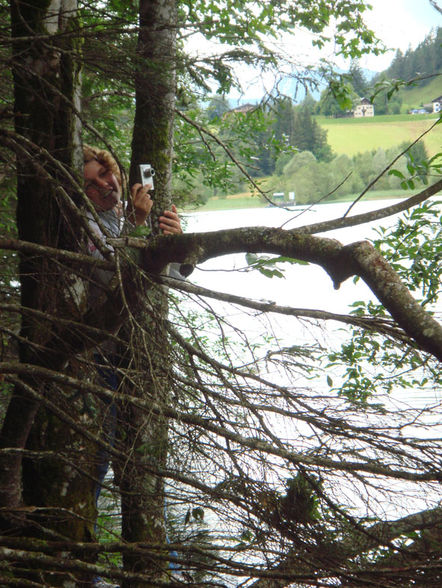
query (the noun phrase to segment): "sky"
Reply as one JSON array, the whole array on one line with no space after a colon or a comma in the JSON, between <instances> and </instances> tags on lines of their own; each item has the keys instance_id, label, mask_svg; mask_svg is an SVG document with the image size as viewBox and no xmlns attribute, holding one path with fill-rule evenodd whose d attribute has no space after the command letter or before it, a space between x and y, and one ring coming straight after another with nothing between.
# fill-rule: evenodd
<instances>
[{"instance_id":1,"label":"sky","mask_svg":"<svg viewBox=\"0 0 442 588\"><path fill-rule=\"evenodd\" d=\"M366 12L365 20L367 24L387 46L395 50L379 57L368 56L360 60L361 66L374 71L381 71L387 68L391 62L395 52L398 48L405 52L410 45L414 49L428 34L433 27L442 26L442 14L432 7L428 0L368 0L374 8ZM442 2L437 0L440 7L442 8Z\"/></svg>"},{"instance_id":2,"label":"sky","mask_svg":"<svg viewBox=\"0 0 442 588\"><path fill-rule=\"evenodd\" d=\"M364 17L367 24L390 51L380 56L371 55L362 57L359 62L363 69L378 72L387 69L394 57L396 50L401 49L404 53L410 46L413 50L430 32L434 28L442 25L442 14L435 9L428 0L367 0L367 4L371 4L373 10L367 10ZM249 100L255 102L268 90L273 86L273 78L263 76L256 80L256 73L244 68L238 72L240 78L245 82L243 93L234 92L229 97L242 103ZM275 43L275 47L291 56L296 48L296 56L300 61L307 62L312 60L314 53L311 44L312 34L297 30L295 43L293 39L280 39ZM349 63L337 60L337 65L345 71L348 69ZM436 0L438 4L442 9L442 0ZM334 57L330 48L330 58Z\"/></svg>"}]
</instances>

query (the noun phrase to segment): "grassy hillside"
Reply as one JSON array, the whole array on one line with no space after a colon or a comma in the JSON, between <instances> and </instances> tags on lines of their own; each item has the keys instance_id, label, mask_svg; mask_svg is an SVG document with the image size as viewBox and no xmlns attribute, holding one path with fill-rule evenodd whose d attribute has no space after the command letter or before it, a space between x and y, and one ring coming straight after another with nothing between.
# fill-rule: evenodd
<instances>
[{"instance_id":1,"label":"grassy hillside","mask_svg":"<svg viewBox=\"0 0 442 588\"><path fill-rule=\"evenodd\" d=\"M328 141L335 153L340 154L346 154L350 156L381 147L386 148L392 147L403 142L412 142L438 119L436 115L388 115L362 119L327 119L319 116L316 121L328 132ZM434 155L442 150L442 125L439 125L423 139L429 155Z\"/></svg>"},{"instance_id":2,"label":"grassy hillside","mask_svg":"<svg viewBox=\"0 0 442 588\"><path fill-rule=\"evenodd\" d=\"M434 99L438 97L442 94L442 76L438 76L431 80L427 85L420 87L412 87L401 90L400 95L402 99L402 110L407 111L412 108L420 107L423 104L429 103Z\"/></svg>"}]
</instances>

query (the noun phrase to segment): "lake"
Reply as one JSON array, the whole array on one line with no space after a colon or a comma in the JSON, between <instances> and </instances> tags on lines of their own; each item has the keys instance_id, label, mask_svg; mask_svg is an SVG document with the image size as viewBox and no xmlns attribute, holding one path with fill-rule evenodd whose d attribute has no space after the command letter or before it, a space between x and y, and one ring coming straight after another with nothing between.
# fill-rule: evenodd
<instances>
[{"instance_id":1,"label":"lake","mask_svg":"<svg viewBox=\"0 0 442 588\"><path fill-rule=\"evenodd\" d=\"M271 300L278 304L297 307L314 308L335 312L347 312L349 303L355 300L373 299L373 294L361 281L356 286L351 279L344 282L339 290L334 290L331 280L321 268L313 265L305 266L284 264L286 279L265 279L258 271L248 272L240 271L246 264L244 253L213 259L198 267L192 276L192 280L200 285L217 290L260 299ZM304 211L280 209L276 207L225 211L216 211L195 213L187 217L187 232L200 232L251 226L268 226L279 227L283 225L288 229L316 222L333 219L342 216L349 207L348 203L314 205L311 210ZM389 226L396 220L392 217L372 224L327 232L324 236L337 239L344 244L375 237L373 227L378 225ZM351 213L357 214L397 203L397 199L359 203Z\"/></svg>"},{"instance_id":2,"label":"lake","mask_svg":"<svg viewBox=\"0 0 442 588\"><path fill-rule=\"evenodd\" d=\"M209 289L259 299L270 300L282 305L348 314L350 304L356 300L374 300L373 294L360 280L356 285L349 279L336 291L327 275L321 268L313 266L287 265L284 279L266 278L256 271L245 271L246 262L244 253L212 259L196 268L189 281ZM266 345L278 346L269 337L276 337L281 345L325 344L337 348L347 335L342 324L331 320L317 328L312 322L270 313L266 315L210 299L208 308L217 312L221 318L218 326L227 337L244 330L252 344L258 342L264 345L256 350L256 356L265 357ZM365 514L369 501L372 515L379 509L381 517L396 518L427 507L425 500L437 502L439 498L437 491L432 495L403 480L377 478L375 487L366 491L370 493L366 498L364 487L342 475L333 498L341 504L350 504L354 514ZM289 228L339 217L347 210L348 204L315 205L308 213L271 208L194 213L186 217L186 232L199 232L249 226L280 226L289 221L285 226ZM371 423L395 434L395 413L410 408L410 417L403 429L405 437L425 438L438 436L439 432L432 419L439 418L435 410L427 417L420 414L418 424L414 423L415 410L426 405L435 405L441 398L440 390L429 388L398 389L388 398L381 398L393 411L386 415L364 412L357 414L342 403L338 408L338 415L345 415L346 421L366 427ZM297 381L289 380L284 370L261 373L263 377L300 389L308 397L308 387L315 389L311 407L317 407L323 394L326 412L333 415L334 398L326 381L327 374L335 375L328 367L320 379L306 382L302 372ZM262 410L262 416L281 442L289 442L298 450L311 433L310 426L301 419L287 418ZM327 237L337 239L344 244L375 237L374 226L391 226L396 219L392 217L372 224L326 233ZM218 539L225 525L212 509L210 497L205 512L204 522ZM181 488L175 481L169 488L172 497L170 510L181 522L189 504L173 506L174 493ZM397 201L372 201L356 205L355 214L387 206ZM198 313L202 308L183 294L177 309L182 310L182 305ZM266 482L277 481L277 465L266 474ZM330 444L335 448L344 441L337 435ZM224 578L226 586L238 586L237 581ZM241 364L241 354L233 356L233 363ZM398 501L389 496L390 489L397 491ZM205 323L197 335L206 336ZM204 496L198 494L197 500L204 505ZM181 314L177 313L177 324L182 324ZM211 338L205 343L211 353ZM366 455L372 456L369 449L365 448ZM368 375L372 366L366 365ZM285 474L282 470L280 484Z\"/></svg>"},{"instance_id":3,"label":"lake","mask_svg":"<svg viewBox=\"0 0 442 588\"><path fill-rule=\"evenodd\" d=\"M332 376L337 387L339 383L339 368L330 368L324 363L317 379L309 380L301 370L288 373L261 361L259 374L264 378L297 391L307 399L307 404L311 409L334 415L334 411L348 423L359 426L363 432L371 427L396 435L396 426L401 420L403 438L430 439L440 437L440 417L437 406L441 399L441 390L430 386L408 388L396 387L388 397L379 386L371 401L384 404L389 413L353 409L338 398L327 382L327 376ZM356 300L376 300L368 287L360 280L355 284L350 278L336 291L326 273L317 266L287 265L284 279L266 278L256 271L246 271L245 254L236 254L213 259L196 268L189 280L198 285L221 292L274 302L280 305L348 314L350 304ZM316 327L313 322L271 313L266 314L210 299L207 308L217 313L221 319L213 324L226 338L246 332L253 353L259 358L265 358L267 349L308 343L336 349L349 336L347 327L335 321L327 321ZM432 492L407 481L373 476L373 489L342 473L338 481L330 482L331 494L337 502L348 506L354 515L379 513L380 518L397 518L418 511L439 500L438 491ZM249 226L269 226L290 228L337 218L345 214L349 203L317 205L307 212L269 208L194 213L188 216L186 232L201 232ZM263 409L261 416L279 441L299 450L311 443L310 454L315 455L315 439L309 423L299 419L285 417ZM376 237L373 227L394 225L396 218L390 217L370 224L324 233L325 237L337 239L344 244ZM359 453L375 460L394 461L394 442L391 453L366 446L355 438L353 457ZM396 202L383 200L357 204L351 214L357 214L388 206ZM206 519L207 525L218 532L224 523L218 521L217 513L210 510L210 499ZM204 339L210 354L213 348L208 325L203 322L196 333ZM284 480L284 469L279 480L277 465L265 473L267 483ZM337 433L332 439L323 442L336 450L346 443ZM362 367L369 379L379 367L365 362ZM232 355L232 364L241 365L242 355ZM434 409L418 414L425 406L430 406ZM193 309L197 314L201 308L195 301ZM385 371L386 381L391 375L388 366ZM300 356L298 362L309 362L308 358ZM184 295L184 305L193 306ZM254 348L254 343L260 343L261 347ZM235 585L226 580L227 587Z\"/></svg>"},{"instance_id":4,"label":"lake","mask_svg":"<svg viewBox=\"0 0 442 588\"><path fill-rule=\"evenodd\" d=\"M314 265L279 264L284 270L285 278L266 278L257 271L246 271L247 264L244 254L236 254L212 259L196 268L190 279L193 283L214 290L259 300L272 301L279 305L349 314L349 305L357 300L377 300L369 288L360 280L355 284L352 278L342 284L339 290L335 290L330 279L323 269ZM294 318L274 313L265 316L250 312L246 313L239 307L210 300L211 306L218 311L234 330L238 327L247 332L253 343L271 335L278 338L283 345L302 344L306 341L336 347L347 337L342 324L334 321L327 321L318 328ZM200 232L250 226L269 226L291 228L341 217L348 209L350 203L316 204L309 210L283 210L276 207L194 213L186 217L186 232ZM400 214L372 223L324 233L325 237L338 239L344 245L359 240L376 238L375 227L392 227ZM350 213L359 214L395 204L397 200L359 202ZM426 390L424 394L420 393L420 401L431 401L440 399L440 390ZM442 312L442 300L434 310ZM415 392L409 399L417 397Z\"/></svg>"}]
</instances>

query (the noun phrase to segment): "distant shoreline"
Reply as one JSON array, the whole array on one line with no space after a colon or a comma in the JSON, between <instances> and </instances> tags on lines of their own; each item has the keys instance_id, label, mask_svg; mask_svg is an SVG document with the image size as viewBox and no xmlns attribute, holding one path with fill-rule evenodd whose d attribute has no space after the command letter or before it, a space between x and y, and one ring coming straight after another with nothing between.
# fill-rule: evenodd
<instances>
[{"instance_id":1,"label":"distant shoreline","mask_svg":"<svg viewBox=\"0 0 442 588\"><path fill-rule=\"evenodd\" d=\"M184 212L189 213L200 212L221 211L245 209L265 208L269 207L274 208L283 208L287 206L307 207L314 206L318 206L322 204L329 204L351 202L357 199L360 194L354 194L331 200L331 199L316 203L282 203L271 206L266 202L262 201L258 196L233 195L222 198L211 198L207 203L200 207L184 208ZM402 199L408 198L420 191L404 191L399 194L395 189L390 191L371 191L364 195L362 201L373 200Z\"/></svg>"}]
</instances>

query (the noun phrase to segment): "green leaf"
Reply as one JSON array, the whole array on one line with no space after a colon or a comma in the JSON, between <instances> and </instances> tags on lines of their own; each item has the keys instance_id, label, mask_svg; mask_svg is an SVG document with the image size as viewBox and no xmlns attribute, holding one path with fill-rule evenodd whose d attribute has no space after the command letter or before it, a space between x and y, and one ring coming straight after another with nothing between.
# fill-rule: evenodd
<instances>
[{"instance_id":1,"label":"green leaf","mask_svg":"<svg viewBox=\"0 0 442 588\"><path fill-rule=\"evenodd\" d=\"M139 238L145 237L149 237L151 234L152 230L150 227L143 225L139 225L128 234L132 237L141 237Z\"/></svg>"},{"instance_id":2,"label":"green leaf","mask_svg":"<svg viewBox=\"0 0 442 588\"><path fill-rule=\"evenodd\" d=\"M263 267L257 267L258 271L266 277L271 278L276 277L281 278L285 278L284 273L276 269L271 270Z\"/></svg>"},{"instance_id":3,"label":"green leaf","mask_svg":"<svg viewBox=\"0 0 442 588\"><path fill-rule=\"evenodd\" d=\"M246 253L245 256L246 260L249 265L252 265L259 261L259 257L256 254L252 253Z\"/></svg>"}]
</instances>

